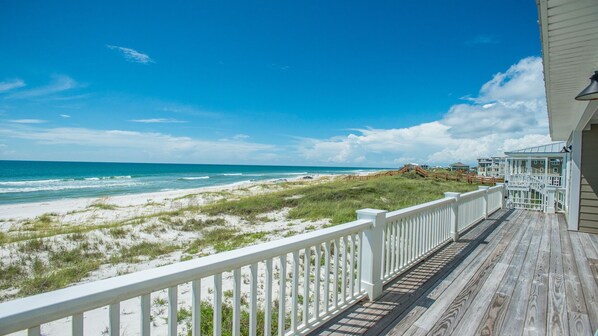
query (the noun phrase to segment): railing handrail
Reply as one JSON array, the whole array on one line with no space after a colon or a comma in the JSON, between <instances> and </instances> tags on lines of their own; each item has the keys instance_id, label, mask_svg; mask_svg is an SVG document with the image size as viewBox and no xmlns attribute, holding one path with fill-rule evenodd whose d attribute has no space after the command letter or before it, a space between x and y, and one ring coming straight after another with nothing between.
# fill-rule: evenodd
<instances>
[{"instance_id":1,"label":"railing handrail","mask_svg":"<svg viewBox=\"0 0 598 336\"><path fill-rule=\"evenodd\" d=\"M5 334L25 329L33 325L38 325L83 312L150 293L201 278L210 276L296 251L306 247L316 245L341 236L360 232L370 228L374 223L370 220L361 219L340 225L290 237L187 261L84 284L14 300L0 304L0 334Z\"/></svg>"},{"instance_id":2,"label":"railing handrail","mask_svg":"<svg viewBox=\"0 0 598 336\"><path fill-rule=\"evenodd\" d=\"M460 199L461 200L467 200L475 197L479 195L484 194L487 192L485 189L479 189L481 190L477 190L461 194Z\"/></svg>"},{"instance_id":3,"label":"railing handrail","mask_svg":"<svg viewBox=\"0 0 598 336\"><path fill-rule=\"evenodd\" d=\"M423 211L430 210L435 208L455 202L455 199L451 198L441 198L443 199L436 200L402 209L386 213L386 222L394 221L400 218L406 217Z\"/></svg>"}]
</instances>

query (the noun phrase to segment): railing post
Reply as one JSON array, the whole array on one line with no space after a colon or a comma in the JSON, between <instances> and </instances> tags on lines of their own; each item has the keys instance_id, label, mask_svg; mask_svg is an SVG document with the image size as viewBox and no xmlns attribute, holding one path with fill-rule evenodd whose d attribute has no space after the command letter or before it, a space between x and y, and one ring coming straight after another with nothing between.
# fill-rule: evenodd
<instances>
[{"instance_id":1,"label":"railing post","mask_svg":"<svg viewBox=\"0 0 598 336\"><path fill-rule=\"evenodd\" d=\"M545 212L551 214L555 213L555 200L556 188L554 187L546 187L546 193L547 193L546 197L546 201L547 203L545 207Z\"/></svg>"},{"instance_id":2,"label":"railing post","mask_svg":"<svg viewBox=\"0 0 598 336\"><path fill-rule=\"evenodd\" d=\"M506 207L506 202L507 198L506 191L506 184L504 183L496 183L496 187L497 186L503 187L500 189L501 201L501 205L500 209L505 209Z\"/></svg>"},{"instance_id":3,"label":"railing post","mask_svg":"<svg viewBox=\"0 0 598 336\"><path fill-rule=\"evenodd\" d=\"M456 201L451 204L452 215L451 218L451 235L453 238L454 242L458 241L459 237L459 232L458 228L459 218L458 210L459 206L460 193L456 192L446 192L444 193L446 198L452 198Z\"/></svg>"},{"instance_id":4,"label":"railing post","mask_svg":"<svg viewBox=\"0 0 598 336\"><path fill-rule=\"evenodd\" d=\"M382 275L383 241L383 234L386 223L386 215L387 211L374 209L362 209L357 211L357 215L358 219L372 220L374 224L372 228L363 232L363 250L361 263L362 271L362 276L361 283L367 294L371 302L382 295L383 289Z\"/></svg>"},{"instance_id":5,"label":"railing post","mask_svg":"<svg viewBox=\"0 0 598 336\"><path fill-rule=\"evenodd\" d=\"M485 190L483 198L484 202L483 210L484 212L484 219L487 219L488 217L488 192L489 186L479 186L478 189L481 190Z\"/></svg>"}]
</instances>

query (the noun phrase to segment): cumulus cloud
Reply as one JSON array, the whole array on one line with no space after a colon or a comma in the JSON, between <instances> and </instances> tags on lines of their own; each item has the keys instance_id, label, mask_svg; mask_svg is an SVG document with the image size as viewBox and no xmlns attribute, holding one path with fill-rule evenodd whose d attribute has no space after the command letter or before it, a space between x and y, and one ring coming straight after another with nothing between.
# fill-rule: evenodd
<instances>
[{"instance_id":1,"label":"cumulus cloud","mask_svg":"<svg viewBox=\"0 0 598 336\"><path fill-rule=\"evenodd\" d=\"M23 87L27 84L21 79L16 78L18 79L11 79L0 82L0 93Z\"/></svg>"},{"instance_id":2,"label":"cumulus cloud","mask_svg":"<svg viewBox=\"0 0 598 336\"><path fill-rule=\"evenodd\" d=\"M521 148L550 143L541 59L536 57L529 57L521 60L503 73L497 73L481 87L477 97L467 98L467 102L452 106L440 120L405 128L379 129L368 128L355 130L349 134L326 139L298 139L297 152L308 160L328 162L338 164L359 164L370 162L370 165L396 165L414 161L433 164L447 164L455 161L474 162L478 157L501 154L506 150Z\"/></svg>"},{"instance_id":3,"label":"cumulus cloud","mask_svg":"<svg viewBox=\"0 0 598 336\"><path fill-rule=\"evenodd\" d=\"M149 55L140 52L134 49L128 48L112 45L106 45L107 48L120 52L125 59L130 62L146 64L150 63L154 63L154 62Z\"/></svg>"}]
</instances>

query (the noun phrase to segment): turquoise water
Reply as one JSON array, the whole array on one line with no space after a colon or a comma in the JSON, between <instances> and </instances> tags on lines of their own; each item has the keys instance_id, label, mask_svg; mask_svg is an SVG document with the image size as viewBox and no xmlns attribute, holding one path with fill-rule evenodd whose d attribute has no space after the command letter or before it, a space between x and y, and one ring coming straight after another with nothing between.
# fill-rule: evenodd
<instances>
[{"instance_id":1,"label":"turquoise water","mask_svg":"<svg viewBox=\"0 0 598 336\"><path fill-rule=\"evenodd\" d=\"M247 181L290 178L315 174L348 174L368 171L373 169L338 167L314 167L272 166L183 164L110 163L73 162L22 161L0 161L0 204L47 201L57 199L87 197L96 197L140 193L223 185Z\"/></svg>"}]
</instances>

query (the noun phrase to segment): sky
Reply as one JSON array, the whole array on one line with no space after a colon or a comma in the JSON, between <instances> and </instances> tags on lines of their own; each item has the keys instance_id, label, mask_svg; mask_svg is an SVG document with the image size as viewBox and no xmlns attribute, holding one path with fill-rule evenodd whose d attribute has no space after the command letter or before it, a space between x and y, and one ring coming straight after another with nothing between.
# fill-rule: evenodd
<instances>
[{"instance_id":1,"label":"sky","mask_svg":"<svg viewBox=\"0 0 598 336\"><path fill-rule=\"evenodd\" d=\"M477 158L549 142L536 3L532 0L476 1L196 1L119 1L113 2L57 1L53 2L0 0L0 111L0 159L81 161L203 163L391 167L411 162L441 166L458 161L474 163Z\"/></svg>"}]
</instances>

